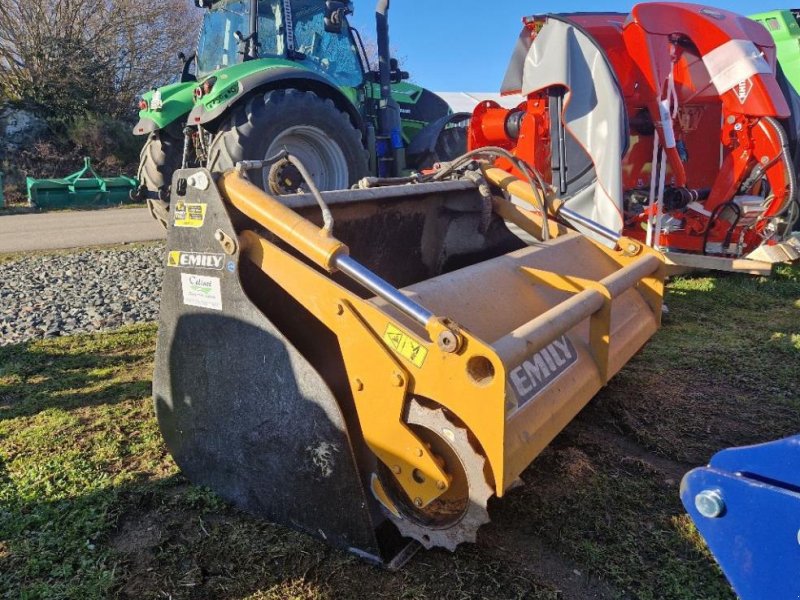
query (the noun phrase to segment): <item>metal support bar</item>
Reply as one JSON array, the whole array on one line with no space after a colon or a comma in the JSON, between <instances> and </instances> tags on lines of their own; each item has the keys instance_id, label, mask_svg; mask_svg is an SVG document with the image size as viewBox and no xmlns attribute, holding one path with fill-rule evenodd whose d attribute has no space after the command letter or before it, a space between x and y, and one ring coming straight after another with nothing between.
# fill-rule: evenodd
<instances>
[{"instance_id":1,"label":"metal support bar","mask_svg":"<svg viewBox=\"0 0 800 600\"><path fill-rule=\"evenodd\" d=\"M590 318L590 345L592 354L603 381L607 381L609 376L609 356L611 305L614 299L638 284L643 279L655 273L662 265L657 255L648 254L599 281L594 281L536 269L522 268L523 273L541 285L545 285L563 292L574 293L573 297L547 311L498 341L494 346L499 355L513 364L520 362L559 336L564 334L585 319Z\"/></svg>"},{"instance_id":2,"label":"metal support bar","mask_svg":"<svg viewBox=\"0 0 800 600\"><path fill-rule=\"evenodd\" d=\"M605 300L602 294L595 290L585 290L550 309L492 344L493 347L506 365L515 365L520 363L525 359L565 333L602 308Z\"/></svg>"}]
</instances>

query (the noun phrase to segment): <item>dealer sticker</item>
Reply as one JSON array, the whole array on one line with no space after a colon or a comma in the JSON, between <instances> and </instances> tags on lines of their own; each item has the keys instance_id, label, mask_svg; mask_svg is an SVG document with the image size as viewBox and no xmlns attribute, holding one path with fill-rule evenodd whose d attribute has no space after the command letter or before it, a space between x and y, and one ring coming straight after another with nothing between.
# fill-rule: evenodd
<instances>
[{"instance_id":1,"label":"dealer sticker","mask_svg":"<svg viewBox=\"0 0 800 600\"><path fill-rule=\"evenodd\" d=\"M175 207L175 213L174 226L184 228L200 228L203 226L207 210L207 204L203 203L192 203L178 202Z\"/></svg>"},{"instance_id":2,"label":"dealer sticker","mask_svg":"<svg viewBox=\"0 0 800 600\"><path fill-rule=\"evenodd\" d=\"M220 311L222 310L221 282L220 278L182 273L181 274L183 301L185 305Z\"/></svg>"},{"instance_id":3,"label":"dealer sticker","mask_svg":"<svg viewBox=\"0 0 800 600\"><path fill-rule=\"evenodd\" d=\"M181 251L170 251L168 256L167 267L176 267L191 268L213 270L223 270L225 263L225 254L185 252Z\"/></svg>"}]
</instances>

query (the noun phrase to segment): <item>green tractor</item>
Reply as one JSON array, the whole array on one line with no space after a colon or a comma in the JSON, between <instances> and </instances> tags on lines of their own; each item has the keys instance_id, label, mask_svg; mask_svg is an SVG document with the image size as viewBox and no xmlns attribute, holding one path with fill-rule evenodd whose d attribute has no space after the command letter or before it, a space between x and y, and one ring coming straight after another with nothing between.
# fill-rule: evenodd
<instances>
[{"instance_id":1,"label":"green tractor","mask_svg":"<svg viewBox=\"0 0 800 600\"><path fill-rule=\"evenodd\" d=\"M749 17L764 26L773 38L775 42L778 61L777 80L791 109L791 116L781 122L789 138L789 146L796 170L800 173L800 52L798 46L800 42L800 10L794 9L782 9L756 14ZM795 226L800 229L800 222Z\"/></svg>"},{"instance_id":2,"label":"green tractor","mask_svg":"<svg viewBox=\"0 0 800 600\"><path fill-rule=\"evenodd\" d=\"M266 160L286 150L303 162L320 191L349 188L365 176L400 177L461 155L466 149L466 125L469 115L453 113L445 101L429 91L406 81L409 77L390 56L388 22L389 0L379 0L376 11L379 70L372 70L360 33L347 22L353 11L352 3L317 0L194 0L205 11L196 54L188 58L181 54L184 65L180 82L144 93L140 105L140 119L133 133L149 136L141 154L138 177L141 183L139 195L147 198L155 217L165 221L172 173L180 167L204 165L213 172L222 172L245 160ZM284 159L265 171L257 185L277 195L301 191L304 182L294 166Z\"/></svg>"},{"instance_id":3,"label":"green tractor","mask_svg":"<svg viewBox=\"0 0 800 600\"><path fill-rule=\"evenodd\" d=\"M800 10L782 9L751 15L750 18L762 24L772 36L775 42L779 63L784 75L798 93L800 93L800 52L798 46L800 42L800 25L798 21Z\"/></svg>"}]
</instances>

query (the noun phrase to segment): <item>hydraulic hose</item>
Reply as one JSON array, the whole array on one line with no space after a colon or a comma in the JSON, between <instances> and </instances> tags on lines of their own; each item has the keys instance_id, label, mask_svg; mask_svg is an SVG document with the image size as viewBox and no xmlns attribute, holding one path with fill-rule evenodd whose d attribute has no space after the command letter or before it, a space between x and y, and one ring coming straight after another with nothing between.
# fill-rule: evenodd
<instances>
[{"instance_id":1,"label":"hydraulic hose","mask_svg":"<svg viewBox=\"0 0 800 600\"><path fill-rule=\"evenodd\" d=\"M771 117L763 117L771 125L778 136L781 144L781 157L788 180L788 201L780 212L774 217L782 217L792 208L792 204L797 200L797 175L790 157L788 136L783 128L775 118ZM787 229L791 233L791 226Z\"/></svg>"}]
</instances>

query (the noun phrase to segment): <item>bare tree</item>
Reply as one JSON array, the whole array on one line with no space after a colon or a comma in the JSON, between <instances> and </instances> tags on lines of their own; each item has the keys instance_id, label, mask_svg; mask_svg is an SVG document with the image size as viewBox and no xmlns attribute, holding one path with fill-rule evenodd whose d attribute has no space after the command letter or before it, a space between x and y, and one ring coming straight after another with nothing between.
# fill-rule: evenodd
<instances>
[{"instance_id":1,"label":"bare tree","mask_svg":"<svg viewBox=\"0 0 800 600\"><path fill-rule=\"evenodd\" d=\"M151 87L165 83L178 71L176 53L194 45L201 12L184 0L3 0L0 4L0 95L40 107L51 116L59 117L82 112L96 112L114 116L121 116L132 111L136 95Z\"/></svg>"}]
</instances>

